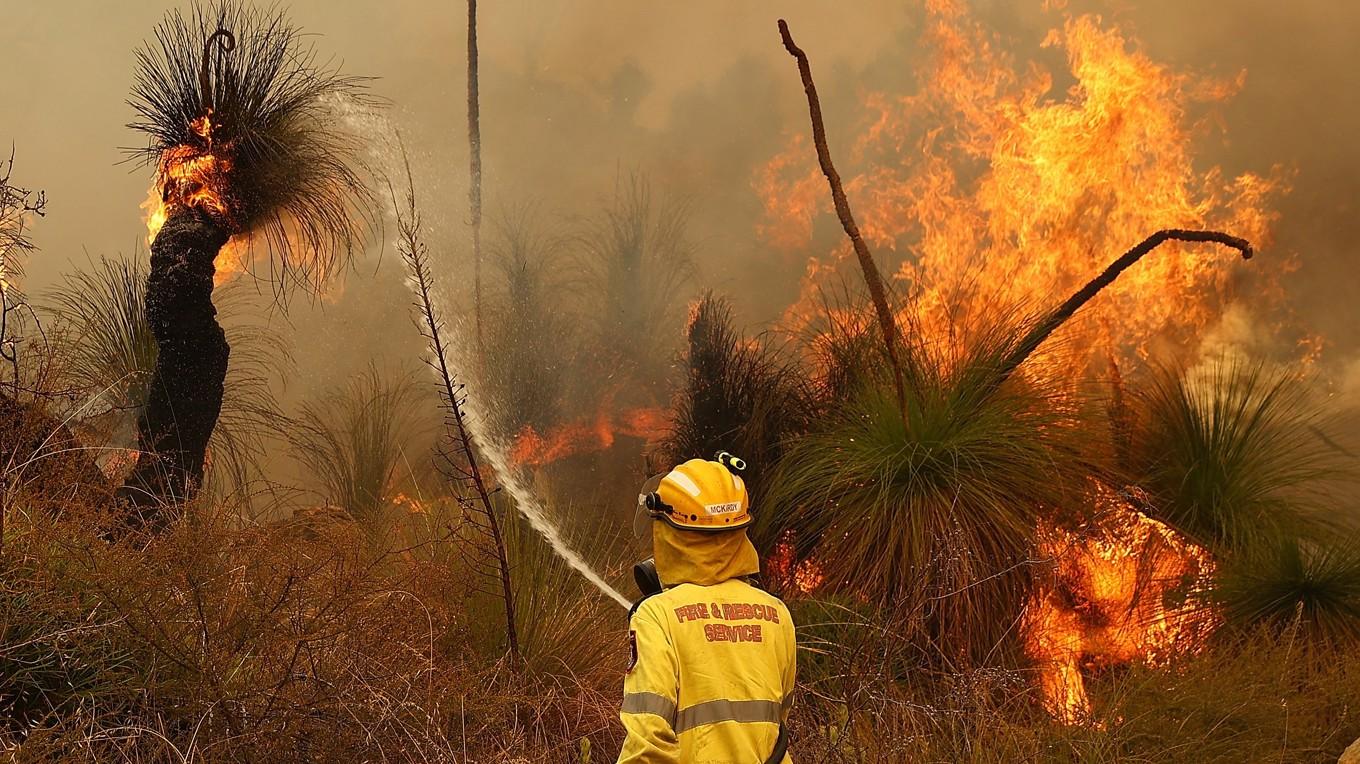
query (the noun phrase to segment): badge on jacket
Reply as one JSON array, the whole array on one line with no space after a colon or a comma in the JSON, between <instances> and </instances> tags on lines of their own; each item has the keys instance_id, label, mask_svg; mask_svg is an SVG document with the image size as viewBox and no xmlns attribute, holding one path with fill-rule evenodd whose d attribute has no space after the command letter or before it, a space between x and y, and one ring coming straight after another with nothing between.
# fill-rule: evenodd
<instances>
[{"instance_id":1,"label":"badge on jacket","mask_svg":"<svg viewBox=\"0 0 1360 764\"><path fill-rule=\"evenodd\" d=\"M630 655L626 673L631 672L636 665L638 660L638 652L636 632L631 630L629 632L629 643Z\"/></svg>"}]
</instances>

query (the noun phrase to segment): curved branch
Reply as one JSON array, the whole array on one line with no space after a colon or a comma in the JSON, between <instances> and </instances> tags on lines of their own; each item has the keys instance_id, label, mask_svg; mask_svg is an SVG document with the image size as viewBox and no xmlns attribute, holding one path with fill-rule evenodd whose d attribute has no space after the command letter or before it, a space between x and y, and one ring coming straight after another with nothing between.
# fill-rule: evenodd
<instances>
[{"instance_id":1,"label":"curved branch","mask_svg":"<svg viewBox=\"0 0 1360 764\"><path fill-rule=\"evenodd\" d=\"M1174 229L1164 229L1153 234L1115 260L1102 272L1051 312L1029 332L999 367L993 388L1001 384L1055 331L1096 295L1116 280L1123 272L1166 241L1205 242L1218 243L1238 250L1244 260L1251 259L1255 250L1247 240L1221 232Z\"/></svg>"}]
</instances>

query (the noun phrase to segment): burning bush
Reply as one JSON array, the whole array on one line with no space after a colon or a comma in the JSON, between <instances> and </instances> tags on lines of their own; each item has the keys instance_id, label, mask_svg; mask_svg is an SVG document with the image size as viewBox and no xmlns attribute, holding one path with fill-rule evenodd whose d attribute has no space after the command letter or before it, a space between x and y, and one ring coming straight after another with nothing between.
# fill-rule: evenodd
<instances>
[{"instance_id":1,"label":"burning bush","mask_svg":"<svg viewBox=\"0 0 1360 764\"><path fill-rule=\"evenodd\" d=\"M1010 327L981 332L966 348L911 348L905 411L887 394L885 382L857 389L808 434L792 440L768 491L767 504L779 509L761 515L762 534L790 532L796 559L815 558L824 576L820 592L846 594L919 614L915 635L923 645L966 662L984 663L1005 643L1031 585L1035 531L1046 508L1070 506L1081 496L1092 469L1079 421L1064 393L1042 378L1015 377L995 387L996 368L1015 347L1021 332Z\"/></svg>"}]
</instances>

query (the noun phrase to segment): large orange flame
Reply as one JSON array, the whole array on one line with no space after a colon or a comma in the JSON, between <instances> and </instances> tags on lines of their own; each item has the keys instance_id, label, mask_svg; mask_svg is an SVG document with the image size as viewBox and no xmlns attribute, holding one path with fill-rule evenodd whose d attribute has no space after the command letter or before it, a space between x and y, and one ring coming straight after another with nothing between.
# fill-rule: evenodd
<instances>
[{"instance_id":1,"label":"large orange flame","mask_svg":"<svg viewBox=\"0 0 1360 764\"><path fill-rule=\"evenodd\" d=\"M231 221L231 213L228 201L228 176L232 169L230 159L214 151L212 137L213 125L209 113L193 121L190 128L207 142L207 149L201 149L188 145L179 145L161 152L155 177L141 208L145 211L145 220L148 232L148 245L152 244L175 206L197 207L220 219ZM214 286L220 285L243 271L247 264L249 241L248 235L233 235L214 260L215 267Z\"/></svg>"},{"instance_id":2,"label":"large orange flame","mask_svg":"<svg viewBox=\"0 0 1360 764\"><path fill-rule=\"evenodd\" d=\"M1047 707L1058 718L1071 723L1088 720L1091 711L1082 676L1082 670L1141 660L1158 666L1177 654L1195 650L1219 621L1215 611L1198 598L1214 566L1208 553L1163 524L1144 515L1126 498L1106 489L1092 489L1092 501L1097 510L1095 522L1077 532L1049 526L1040 530L1040 554L1054 561L1053 575L1034 592L1026 606L1023 628L1028 653L1038 663L1041 690Z\"/></svg>"},{"instance_id":3,"label":"large orange flame","mask_svg":"<svg viewBox=\"0 0 1360 764\"><path fill-rule=\"evenodd\" d=\"M1156 62L1114 27L1091 15L1062 17L1041 45L1064 52L1068 71L1055 73L1036 62L1018 62L1001 38L969 18L960 0L927 0L924 50L914 94L864 94L859 127L832 126L832 136L851 139L839 168L863 235L899 290L909 293L914 342L948 342L955 328L998 311L1051 308L1100 271L1118 254L1156 230L1173 227L1221 229L1267 248L1274 219L1273 200L1287 190L1282 169L1232 176L1195 162L1196 140L1218 128L1188 115L1211 111L1243 86L1244 73L1224 80L1187 76ZM1081 672L1099 666L1138 660L1162 662L1177 650L1191 649L1215 619L1210 609L1175 599L1212 566L1207 554L1117 495L1093 490L1094 522L1081 532L1042 528L1043 551L1057 562L1053 581L1037 590L1026 608L1025 635L1030 654L1041 667L1041 687L1051 711L1074 722L1090 714ZM1068 341L1046 349L1045 369L1074 384L1107 359L1186 357L1202 333L1226 320L1240 266L1206 246L1174 244L1162 248L1122 276L1063 331ZM802 328L825 315L822 296L854 258L845 241L824 255L813 250L814 220L831 216L830 200L810 142L799 132L753 179L766 211L758 230L772 246L808 260L801 296L784 316L789 328ZM1276 265L1255 268L1253 306L1280 300ZM838 312L831 321L855 322L853 313ZM1054 82L1072 82L1059 92Z\"/></svg>"},{"instance_id":4,"label":"large orange flame","mask_svg":"<svg viewBox=\"0 0 1360 764\"><path fill-rule=\"evenodd\" d=\"M574 421L554 428L545 433L540 433L530 425L526 425L516 437L509 453L513 464L534 467L541 467L571 456L598 452L610 449L619 435L653 440L663 433L667 420L667 412L664 408L648 407L630 409L617 413L612 411L612 401L606 401L593 418Z\"/></svg>"},{"instance_id":5,"label":"large orange flame","mask_svg":"<svg viewBox=\"0 0 1360 764\"><path fill-rule=\"evenodd\" d=\"M1065 51L1069 72L1054 74L1034 63L1022 66L1002 48L1001 39L970 20L956 0L930 0L924 44L931 53L918 71L921 90L908 96L869 92L863 99L863 120L840 170L862 231L880 261L913 296L926 336L944 337L951 322L1001 307L1049 308L1102 269L1110 259L1156 230L1172 227L1223 229L1265 246L1275 214L1267 204L1284 189L1283 172L1226 177L1218 168L1200 168L1194 160L1194 137L1207 131L1186 117L1197 106L1207 111L1241 87L1243 76L1224 81L1180 75L1151 60L1123 35L1094 16L1067 17L1042 43ZM1173 347L1217 320L1233 295L1236 264L1205 246L1168 245L1127 273L1090 306L1070 332L1084 333L1075 346L1123 357L1148 355L1158 343ZM753 179L766 211L760 230L772 245L793 252L808 251L815 216L831 214L828 196L809 141L799 135ZM811 258L802 296L785 317L796 326L819 314L821 288L851 254L844 243L828 255ZM1065 93L1054 92L1055 77L1074 80Z\"/></svg>"}]
</instances>

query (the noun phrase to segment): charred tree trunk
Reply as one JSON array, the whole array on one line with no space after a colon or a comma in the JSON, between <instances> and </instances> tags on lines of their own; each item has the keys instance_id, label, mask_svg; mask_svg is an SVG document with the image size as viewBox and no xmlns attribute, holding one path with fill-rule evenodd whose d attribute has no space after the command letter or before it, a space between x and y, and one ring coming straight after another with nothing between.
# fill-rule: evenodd
<instances>
[{"instance_id":1,"label":"charred tree trunk","mask_svg":"<svg viewBox=\"0 0 1360 764\"><path fill-rule=\"evenodd\" d=\"M139 461L119 492L130 508L129 526L160 530L170 519L166 510L191 498L201 485L207 448L221 410L229 348L212 300L216 256L229 237L228 231L194 208L177 207L153 241L146 293L146 313L158 350L145 408L138 422Z\"/></svg>"}]
</instances>

